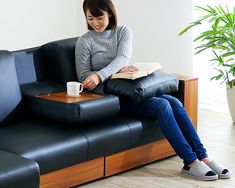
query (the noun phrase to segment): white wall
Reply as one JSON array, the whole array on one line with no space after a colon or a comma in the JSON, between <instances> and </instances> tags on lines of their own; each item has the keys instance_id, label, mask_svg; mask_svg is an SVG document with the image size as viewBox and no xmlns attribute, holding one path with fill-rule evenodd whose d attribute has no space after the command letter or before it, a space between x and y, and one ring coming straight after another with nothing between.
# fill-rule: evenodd
<instances>
[{"instance_id":1,"label":"white wall","mask_svg":"<svg viewBox=\"0 0 235 188\"><path fill-rule=\"evenodd\" d=\"M33 47L36 46L41 45L49 41L51 41L70 37L77 36L78 32L78 0L0 0L0 49L14 50Z\"/></svg>"},{"instance_id":2,"label":"white wall","mask_svg":"<svg viewBox=\"0 0 235 188\"><path fill-rule=\"evenodd\" d=\"M193 70L192 61L192 45L191 32L182 37L177 36L178 32L190 22L192 18L192 0L176 0L178 1L170 0L113 0L116 7L119 20L119 25L127 25L132 29L133 35L133 56L132 61L156 61L160 62L165 70L172 72L187 74L188 75L192 75ZM79 20L80 26L78 31L80 35L86 32L86 24L82 9L82 4L83 0L79 0Z\"/></svg>"},{"instance_id":3,"label":"white wall","mask_svg":"<svg viewBox=\"0 0 235 188\"><path fill-rule=\"evenodd\" d=\"M181 38L177 36L178 32L191 21L192 4L192 0L179 0L175 1L171 0L113 0L117 10L119 21L119 25L127 25L133 30L133 56L132 61L157 61L161 63L164 69L168 71L192 75L192 53L191 34L189 33ZM82 4L83 0L0 0L0 49L15 50L37 46L45 43L51 41L81 35L87 31L82 8Z\"/></svg>"}]
</instances>

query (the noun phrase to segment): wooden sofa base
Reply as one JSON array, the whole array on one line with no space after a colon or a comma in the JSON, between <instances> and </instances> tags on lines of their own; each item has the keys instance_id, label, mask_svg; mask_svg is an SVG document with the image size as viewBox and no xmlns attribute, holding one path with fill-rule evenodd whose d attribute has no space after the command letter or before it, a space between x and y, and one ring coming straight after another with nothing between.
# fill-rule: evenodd
<instances>
[{"instance_id":1,"label":"wooden sofa base","mask_svg":"<svg viewBox=\"0 0 235 188\"><path fill-rule=\"evenodd\" d=\"M82 184L90 181L104 177L104 157L102 157L89 161L85 162L66 168L62 169L43 175L41 175L40 180L40 188L64 188L71 187L73 186Z\"/></svg>"},{"instance_id":2,"label":"wooden sofa base","mask_svg":"<svg viewBox=\"0 0 235 188\"><path fill-rule=\"evenodd\" d=\"M173 150L166 139L158 141L148 144L111 155L107 157L102 157L73 166L55 171L47 174L41 175L40 180L40 188L64 188L70 187L81 184L104 177L105 177L128 170L129 169L152 162L156 160L162 159L175 154Z\"/></svg>"},{"instance_id":3,"label":"wooden sofa base","mask_svg":"<svg viewBox=\"0 0 235 188\"><path fill-rule=\"evenodd\" d=\"M112 155L105 158L105 175L106 177L123 171L142 165L161 159L174 155L175 153L169 143L166 139L165 139L158 141L138 147L131 149L115 154Z\"/></svg>"}]
</instances>

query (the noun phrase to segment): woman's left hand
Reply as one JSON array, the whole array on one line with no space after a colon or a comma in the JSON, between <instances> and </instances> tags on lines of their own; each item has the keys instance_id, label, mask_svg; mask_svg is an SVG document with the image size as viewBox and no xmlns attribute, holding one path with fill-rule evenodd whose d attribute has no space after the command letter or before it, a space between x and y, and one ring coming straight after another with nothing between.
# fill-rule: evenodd
<instances>
[{"instance_id":1,"label":"woman's left hand","mask_svg":"<svg viewBox=\"0 0 235 188\"><path fill-rule=\"evenodd\" d=\"M126 67L125 67L120 70L119 73L133 72L139 71L140 70L136 67L131 65Z\"/></svg>"},{"instance_id":2,"label":"woman's left hand","mask_svg":"<svg viewBox=\"0 0 235 188\"><path fill-rule=\"evenodd\" d=\"M99 76L99 75L96 74L92 74L86 78L82 83L84 88L89 89L87 90L92 90L98 85L101 80Z\"/></svg>"}]
</instances>

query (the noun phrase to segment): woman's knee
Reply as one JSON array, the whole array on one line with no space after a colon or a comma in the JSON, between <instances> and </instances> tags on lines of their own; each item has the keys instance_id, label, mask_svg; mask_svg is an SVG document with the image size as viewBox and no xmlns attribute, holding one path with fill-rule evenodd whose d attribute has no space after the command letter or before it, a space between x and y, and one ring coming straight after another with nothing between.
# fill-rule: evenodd
<instances>
[{"instance_id":1,"label":"woman's knee","mask_svg":"<svg viewBox=\"0 0 235 188\"><path fill-rule=\"evenodd\" d=\"M159 113L163 113L167 111L171 110L171 106L169 102L170 101L168 101L165 99L164 98L152 97L149 102L151 103L152 109L159 112Z\"/></svg>"},{"instance_id":2,"label":"woman's knee","mask_svg":"<svg viewBox=\"0 0 235 188\"><path fill-rule=\"evenodd\" d=\"M180 102L182 101L180 101L176 98L170 95L163 94L162 96L161 94L161 98L165 99L166 100L170 103L172 107L183 107L183 104Z\"/></svg>"}]
</instances>

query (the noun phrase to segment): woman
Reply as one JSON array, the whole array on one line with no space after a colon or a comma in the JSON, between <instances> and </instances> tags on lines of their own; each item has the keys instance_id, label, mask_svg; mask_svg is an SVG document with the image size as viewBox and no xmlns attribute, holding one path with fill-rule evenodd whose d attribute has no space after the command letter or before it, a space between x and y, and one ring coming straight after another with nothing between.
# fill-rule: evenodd
<instances>
[{"instance_id":1,"label":"woman","mask_svg":"<svg viewBox=\"0 0 235 188\"><path fill-rule=\"evenodd\" d=\"M119 72L133 72L139 70L132 66L128 66L128 64L132 54L132 35L129 28L122 26L117 26L117 18L115 8L111 0L84 0L83 7L84 12L87 22L88 32L78 39L75 50L76 64L76 69L79 81L83 83L84 89L100 91L101 84L113 74ZM121 108L123 114L130 115L147 116L157 118L163 133L179 157L183 159L184 165L182 169L182 173L201 180L215 180L219 178L230 178L230 172L225 168L214 161L210 160L207 155L206 150L200 140L194 128L192 123L180 101L173 97L168 95L162 95L159 97L153 97L143 102L135 104L131 103L126 103Z\"/></svg>"}]
</instances>

